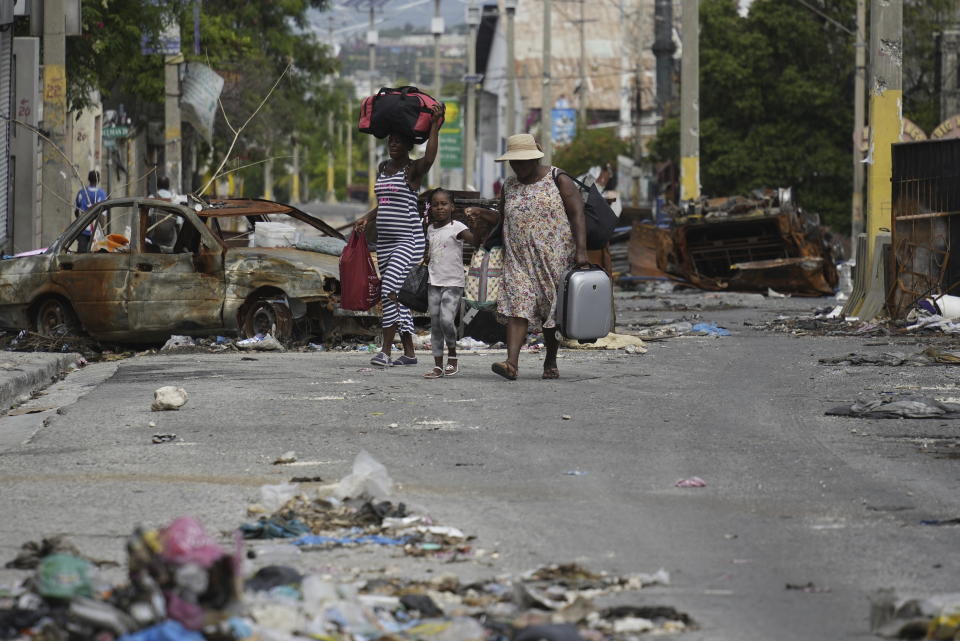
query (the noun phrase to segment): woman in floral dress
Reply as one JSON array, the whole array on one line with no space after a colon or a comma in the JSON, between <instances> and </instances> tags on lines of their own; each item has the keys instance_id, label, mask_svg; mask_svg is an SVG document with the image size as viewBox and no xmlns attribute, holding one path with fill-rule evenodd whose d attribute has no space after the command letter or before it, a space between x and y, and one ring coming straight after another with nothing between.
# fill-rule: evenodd
<instances>
[{"instance_id":1,"label":"woman in floral dress","mask_svg":"<svg viewBox=\"0 0 960 641\"><path fill-rule=\"evenodd\" d=\"M497 302L497 316L507 325L507 360L491 365L494 372L510 380L517 378L519 352L529 331L543 331L546 350L542 378L559 378L556 358L559 345L554 317L556 309L558 288L565 273L575 265L584 266L589 264L585 243L585 227L582 199L576 186L568 176L540 163L543 154L532 135L518 134L508 138L507 152L498 158L498 162L509 161L515 177L507 178L500 195L503 218L504 262L500 293ZM468 218L489 217L488 209L468 208L465 212Z\"/></svg>"}]
</instances>

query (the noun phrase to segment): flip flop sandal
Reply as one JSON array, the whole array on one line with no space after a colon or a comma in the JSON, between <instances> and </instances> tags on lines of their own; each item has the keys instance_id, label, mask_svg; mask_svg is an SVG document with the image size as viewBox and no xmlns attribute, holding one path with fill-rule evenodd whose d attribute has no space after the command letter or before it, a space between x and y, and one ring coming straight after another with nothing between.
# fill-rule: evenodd
<instances>
[{"instance_id":1,"label":"flip flop sandal","mask_svg":"<svg viewBox=\"0 0 960 641\"><path fill-rule=\"evenodd\" d=\"M434 366L430 372L424 374L422 378L429 379L435 379L442 378L445 374L444 370L438 366Z\"/></svg>"},{"instance_id":2,"label":"flip flop sandal","mask_svg":"<svg viewBox=\"0 0 960 641\"><path fill-rule=\"evenodd\" d=\"M509 380L516 380L517 376L516 370L507 362L499 362L492 364L491 368L493 372Z\"/></svg>"},{"instance_id":3,"label":"flip flop sandal","mask_svg":"<svg viewBox=\"0 0 960 641\"><path fill-rule=\"evenodd\" d=\"M443 376L456 376L459 372L458 364L452 364L448 363L443 370Z\"/></svg>"}]
</instances>

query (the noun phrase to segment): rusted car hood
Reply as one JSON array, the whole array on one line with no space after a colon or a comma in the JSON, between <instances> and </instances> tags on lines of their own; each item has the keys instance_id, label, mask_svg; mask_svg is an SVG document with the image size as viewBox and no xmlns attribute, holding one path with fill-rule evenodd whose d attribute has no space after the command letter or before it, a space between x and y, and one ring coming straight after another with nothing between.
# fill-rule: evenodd
<instances>
[{"instance_id":1,"label":"rusted car hood","mask_svg":"<svg viewBox=\"0 0 960 641\"><path fill-rule=\"evenodd\" d=\"M321 253L289 248L240 247L227 249L224 254L224 268L228 289L235 287L256 287L274 285L282 289L292 296L304 298L322 295L325 288L330 289L329 279L339 279L339 257Z\"/></svg>"}]
</instances>

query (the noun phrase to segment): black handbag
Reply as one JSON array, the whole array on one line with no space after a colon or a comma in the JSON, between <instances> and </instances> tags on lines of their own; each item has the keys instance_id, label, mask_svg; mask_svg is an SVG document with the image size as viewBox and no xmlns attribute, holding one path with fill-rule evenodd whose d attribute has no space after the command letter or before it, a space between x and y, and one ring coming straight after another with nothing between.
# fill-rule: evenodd
<instances>
[{"instance_id":1,"label":"black handbag","mask_svg":"<svg viewBox=\"0 0 960 641\"><path fill-rule=\"evenodd\" d=\"M419 312L426 312L428 308L428 297L429 273L427 265L420 264L412 267L408 273L397 295L399 302L412 310Z\"/></svg>"}]
</instances>

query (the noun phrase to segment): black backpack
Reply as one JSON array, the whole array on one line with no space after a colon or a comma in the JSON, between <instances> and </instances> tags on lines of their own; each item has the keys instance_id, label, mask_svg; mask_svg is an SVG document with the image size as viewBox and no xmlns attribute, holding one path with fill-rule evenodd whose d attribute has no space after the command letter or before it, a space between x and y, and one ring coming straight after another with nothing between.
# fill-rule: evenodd
<instances>
[{"instance_id":1,"label":"black backpack","mask_svg":"<svg viewBox=\"0 0 960 641\"><path fill-rule=\"evenodd\" d=\"M553 170L553 179L559 190L558 180L560 175L567 175L577 186L584 199L584 210L586 241L586 249L591 250L598 250L603 248L609 241L618 222L617 216L595 185L588 186L565 172Z\"/></svg>"}]
</instances>

